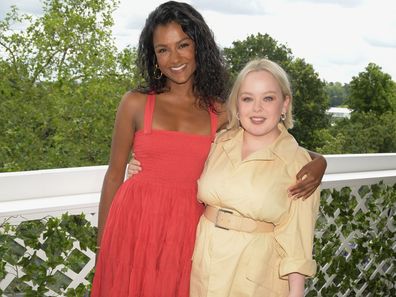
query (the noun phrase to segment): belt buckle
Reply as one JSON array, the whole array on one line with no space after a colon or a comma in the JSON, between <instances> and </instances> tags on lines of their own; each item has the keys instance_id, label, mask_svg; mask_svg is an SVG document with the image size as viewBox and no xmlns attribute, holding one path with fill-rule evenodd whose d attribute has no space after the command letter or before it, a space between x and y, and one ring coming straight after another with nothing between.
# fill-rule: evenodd
<instances>
[{"instance_id":1,"label":"belt buckle","mask_svg":"<svg viewBox=\"0 0 396 297\"><path fill-rule=\"evenodd\" d=\"M219 217L220 213L221 212L230 214L234 214L233 213L232 211L220 208L219 208L216 215L215 226L215 227L220 228L225 230L229 230L230 229L219 225L218 222Z\"/></svg>"}]
</instances>

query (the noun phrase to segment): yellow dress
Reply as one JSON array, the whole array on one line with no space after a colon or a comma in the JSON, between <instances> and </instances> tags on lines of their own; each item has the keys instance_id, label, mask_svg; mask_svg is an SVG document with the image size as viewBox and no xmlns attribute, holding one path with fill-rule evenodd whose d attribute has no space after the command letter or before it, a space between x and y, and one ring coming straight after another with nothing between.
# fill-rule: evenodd
<instances>
[{"instance_id":1,"label":"yellow dress","mask_svg":"<svg viewBox=\"0 0 396 297\"><path fill-rule=\"evenodd\" d=\"M288 295L288 274L294 272L313 277L316 271L316 263L312 258L314 228L318 212L320 197L319 188L310 198L293 200L287 196L287 188L295 182L295 176L302 166L310 161L309 155L286 130L283 125L279 125L281 133L272 145L250 155L245 159L241 160L243 129L228 131L219 135L213 144L203 172L198 182L198 199L206 204L227 209L246 217L275 224L274 232L266 233L248 233L218 228L209 220L201 216L197 231L190 285L190 297L282 297Z\"/></svg>"}]
</instances>

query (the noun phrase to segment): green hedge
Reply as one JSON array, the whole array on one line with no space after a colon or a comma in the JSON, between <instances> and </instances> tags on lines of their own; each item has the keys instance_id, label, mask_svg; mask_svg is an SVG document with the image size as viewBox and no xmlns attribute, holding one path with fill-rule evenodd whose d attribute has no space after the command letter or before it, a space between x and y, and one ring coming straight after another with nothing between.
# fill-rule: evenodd
<instances>
[{"instance_id":1,"label":"green hedge","mask_svg":"<svg viewBox=\"0 0 396 297\"><path fill-rule=\"evenodd\" d=\"M396 266L396 232L395 221L396 211L396 185L390 186L381 183L370 186L362 186L355 194L347 187L340 190L322 190L320 214L317 225L314 253L319 266L317 276L307 282L307 297L320 296L332 297L337 296L396 296L395 282ZM22 292L27 296L43 296L50 288L61 296L83 296L89 290L93 275L93 270L87 277L88 285L81 284L75 289L66 289L71 281L60 272L70 269L78 274L90 258L72 246L77 240L81 250L95 250L97 230L85 219L84 215L71 215L65 214L60 218L48 218L32 221L26 221L15 227L6 222L2 224L0 230L0 281L6 277L5 267L7 263L16 270L21 268L26 275L16 277L3 293L10 297ZM45 263L37 255L37 250L42 250L48 259ZM24 282L31 281L36 285L34 289ZM59 265L65 267L60 271L53 271ZM16 237L24 243L16 243Z\"/></svg>"}]
</instances>

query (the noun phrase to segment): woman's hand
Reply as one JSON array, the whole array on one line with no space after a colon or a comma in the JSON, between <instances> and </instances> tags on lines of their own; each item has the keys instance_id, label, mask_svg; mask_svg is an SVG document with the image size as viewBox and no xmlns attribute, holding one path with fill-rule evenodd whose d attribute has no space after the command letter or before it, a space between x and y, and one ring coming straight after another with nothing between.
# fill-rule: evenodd
<instances>
[{"instance_id":1,"label":"woman's hand","mask_svg":"<svg viewBox=\"0 0 396 297\"><path fill-rule=\"evenodd\" d=\"M139 161L135 159L135 155L136 154L132 153L132 157L127 166L127 179L128 179L134 175L138 173L142 170L141 165Z\"/></svg>"},{"instance_id":2,"label":"woman's hand","mask_svg":"<svg viewBox=\"0 0 396 297\"><path fill-rule=\"evenodd\" d=\"M289 197L291 197L294 199L303 198L304 200L310 196L317 188L321 182L327 166L327 163L324 157L316 154L314 159L308 163L300 170L296 176L297 180L295 184L288 188Z\"/></svg>"}]
</instances>

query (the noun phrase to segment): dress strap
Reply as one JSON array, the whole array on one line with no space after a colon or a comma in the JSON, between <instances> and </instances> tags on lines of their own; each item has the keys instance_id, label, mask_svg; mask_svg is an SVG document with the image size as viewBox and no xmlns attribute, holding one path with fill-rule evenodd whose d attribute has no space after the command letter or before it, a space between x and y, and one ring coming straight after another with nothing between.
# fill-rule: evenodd
<instances>
[{"instance_id":1,"label":"dress strap","mask_svg":"<svg viewBox=\"0 0 396 297\"><path fill-rule=\"evenodd\" d=\"M209 110L210 114L211 124L211 132L212 142L215 139L217 130L218 117L217 116L212 110Z\"/></svg>"},{"instance_id":2,"label":"dress strap","mask_svg":"<svg viewBox=\"0 0 396 297\"><path fill-rule=\"evenodd\" d=\"M152 122L154 109L155 103L155 94L151 93L149 94L148 94L145 107L144 120L144 134L146 134L151 133L152 129Z\"/></svg>"}]
</instances>

